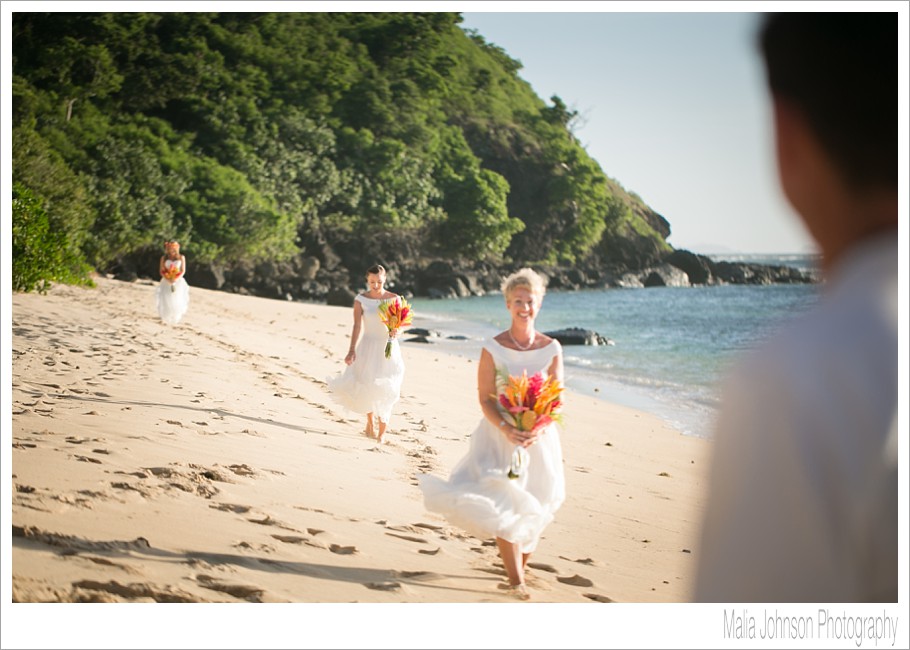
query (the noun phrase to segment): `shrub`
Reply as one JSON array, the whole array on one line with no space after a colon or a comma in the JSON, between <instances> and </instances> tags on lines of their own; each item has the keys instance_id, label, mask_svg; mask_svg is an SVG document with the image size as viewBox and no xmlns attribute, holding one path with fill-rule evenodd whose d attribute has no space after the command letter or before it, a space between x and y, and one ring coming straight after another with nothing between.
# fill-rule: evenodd
<instances>
[{"instance_id":1,"label":"shrub","mask_svg":"<svg viewBox=\"0 0 910 650\"><path fill-rule=\"evenodd\" d=\"M12 234L12 291L47 293L52 281L70 284L94 286L89 274L91 270L81 257L70 250L65 230L53 227L40 199L34 196L30 190L20 183L14 183L13 189Z\"/></svg>"}]
</instances>

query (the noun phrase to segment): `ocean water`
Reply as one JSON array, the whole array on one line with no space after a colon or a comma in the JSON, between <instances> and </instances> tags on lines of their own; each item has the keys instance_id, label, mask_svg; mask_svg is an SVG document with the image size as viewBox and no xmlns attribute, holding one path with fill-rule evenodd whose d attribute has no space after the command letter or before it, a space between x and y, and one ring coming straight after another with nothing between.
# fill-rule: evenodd
<instances>
[{"instance_id":1,"label":"ocean water","mask_svg":"<svg viewBox=\"0 0 910 650\"><path fill-rule=\"evenodd\" d=\"M706 287L586 290L570 292L548 291L536 322L538 331L575 327L594 330L612 342L609 346L564 346L566 384L570 389L655 414L684 434L710 438L718 408L723 377L738 355L761 342L781 325L810 307L817 300L820 285L778 285L762 286L730 285ZM445 352L478 359L483 342L508 327L510 320L501 294L453 300L413 299L414 325L441 333L432 343ZM754 261L767 264L784 264L807 270L814 269L814 259L802 256L747 258L739 255L736 261Z\"/></svg>"}]
</instances>

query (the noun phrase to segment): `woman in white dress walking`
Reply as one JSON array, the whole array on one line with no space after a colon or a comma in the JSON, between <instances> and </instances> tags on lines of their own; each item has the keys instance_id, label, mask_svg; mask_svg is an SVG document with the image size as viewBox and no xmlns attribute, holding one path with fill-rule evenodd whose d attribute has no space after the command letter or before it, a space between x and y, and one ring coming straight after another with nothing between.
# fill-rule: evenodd
<instances>
[{"instance_id":1,"label":"woman in white dress walking","mask_svg":"<svg viewBox=\"0 0 910 650\"><path fill-rule=\"evenodd\" d=\"M541 534L565 499L565 485L559 425L553 421L525 432L513 426L511 418L502 411L498 399L502 386L496 382L505 375L520 376L525 370L529 377L539 372L563 384L563 356L560 342L535 330L534 322L545 292L544 280L531 269L522 269L504 279L502 290L511 318L511 326L493 338L482 350L478 370L478 396L483 416L472 435L468 452L456 465L447 481L427 474L418 477L427 509L442 514L453 524L482 539L495 538L508 578L508 584L499 585L521 601L530 598L525 582L525 571L530 555L537 547ZM517 478L510 478L511 461L517 446L525 450L523 466Z\"/></svg>"},{"instance_id":2,"label":"woman in white dress walking","mask_svg":"<svg viewBox=\"0 0 910 650\"><path fill-rule=\"evenodd\" d=\"M180 244L175 240L169 240L164 243L165 252L160 259L159 266L160 281L156 291L156 301L160 318L169 325L177 325L187 312L189 300L189 287L184 277L186 272L186 257L180 253Z\"/></svg>"},{"instance_id":3,"label":"woman in white dress walking","mask_svg":"<svg viewBox=\"0 0 910 650\"><path fill-rule=\"evenodd\" d=\"M365 434L382 444L390 419L392 409L399 399L405 369L397 338L398 330L389 330L380 318L379 307L385 301L398 299L398 295L385 289L386 269L378 264L369 268L366 273L367 291L356 295L353 310L353 323L349 350L344 360L348 367L341 374L329 380L328 387L337 402L354 412L367 415ZM385 356L386 343L392 340L390 357ZM378 427L374 425L374 415L378 423Z\"/></svg>"}]
</instances>

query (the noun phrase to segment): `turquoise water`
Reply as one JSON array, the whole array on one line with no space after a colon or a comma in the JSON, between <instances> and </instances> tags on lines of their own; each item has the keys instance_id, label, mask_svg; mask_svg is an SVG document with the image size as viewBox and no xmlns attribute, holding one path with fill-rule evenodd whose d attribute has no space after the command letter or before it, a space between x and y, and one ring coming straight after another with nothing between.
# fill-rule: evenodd
<instances>
[{"instance_id":1,"label":"turquoise water","mask_svg":"<svg viewBox=\"0 0 910 650\"><path fill-rule=\"evenodd\" d=\"M721 382L731 362L742 352L756 345L785 321L810 307L817 298L820 285L787 285L753 286L730 285L707 287L587 290L572 292L548 292L537 318L538 331L575 327L594 330L614 342L606 346L564 346L566 385L571 389L658 415L682 433L709 438L718 406ZM454 300L412 299L416 326L438 331L442 336L433 343L448 352L476 358L484 341L508 327L510 321L501 294ZM449 336L466 337L463 341Z\"/></svg>"}]
</instances>

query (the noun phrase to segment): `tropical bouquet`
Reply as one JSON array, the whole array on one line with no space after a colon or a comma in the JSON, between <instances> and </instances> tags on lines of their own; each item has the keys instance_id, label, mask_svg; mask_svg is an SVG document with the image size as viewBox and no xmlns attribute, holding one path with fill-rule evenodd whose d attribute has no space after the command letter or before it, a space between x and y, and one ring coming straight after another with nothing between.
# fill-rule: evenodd
<instances>
[{"instance_id":1,"label":"tropical bouquet","mask_svg":"<svg viewBox=\"0 0 910 650\"><path fill-rule=\"evenodd\" d=\"M173 282L181 275L181 270L180 265L176 264L170 266L166 266L162 274L162 277L167 280L171 283L171 292L176 291Z\"/></svg>"},{"instance_id":2,"label":"tropical bouquet","mask_svg":"<svg viewBox=\"0 0 910 650\"><path fill-rule=\"evenodd\" d=\"M521 431L529 431L539 426L544 426L552 422L561 422L562 394L564 388L559 381L539 371L529 378L525 370L520 377L510 375L500 370L497 383L502 387L497 399L501 407L510 417L514 426ZM513 452L508 476L512 479L520 477L521 468L527 463L527 452L523 446L518 445Z\"/></svg>"},{"instance_id":3,"label":"tropical bouquet","mask_svg":"<svg viewBox=\"0 0 910 650\"><path fill-rule=\"evenodd\" d=\"M409 326L412 321L412 309L410 304L403 298L396 296L397 297L381 302L378 309L380 319L386 326L389 332L389 337L385 349L385 358L390 358L393 338L392 339L391 332L402 327Z\"/></svg>"}]
</instances>

